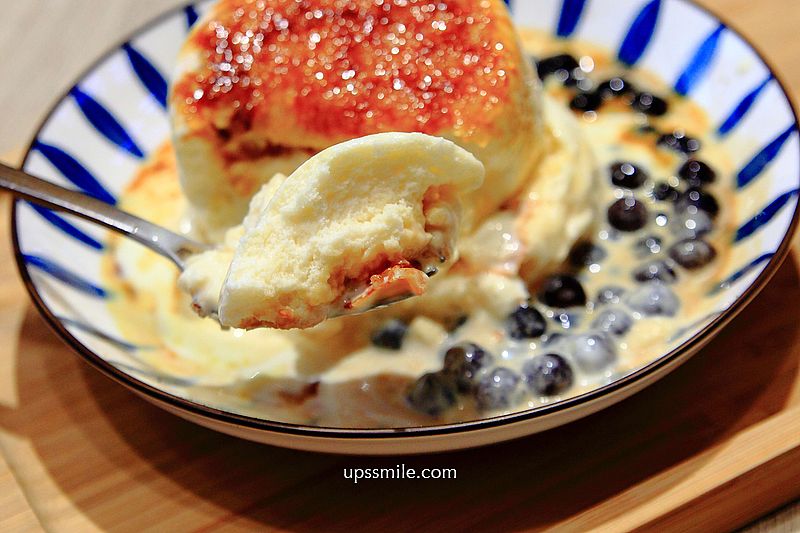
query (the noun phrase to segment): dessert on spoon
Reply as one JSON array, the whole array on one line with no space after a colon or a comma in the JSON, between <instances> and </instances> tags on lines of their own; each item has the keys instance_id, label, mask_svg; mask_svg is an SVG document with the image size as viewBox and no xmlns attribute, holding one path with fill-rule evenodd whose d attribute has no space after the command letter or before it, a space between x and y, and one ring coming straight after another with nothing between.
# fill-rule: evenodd
<instances>
[{"instance_id":1,"label":"dessert on spoon","mask_svg":"<svg viewBox=\"0 0 800 533\"><path fill-rule=\"evenodd\" d=\"M178 286L193 296L193 308L202 316L213 316L222 326L249 329L260 327L286 329L311 327L330 317L358 314L424 293L428 277L447 269L457 257L456 242L461 216L461 196L481 186L485 168L468 152L449 141L417 133L388 133L369 136L337 145L315 155L290 176L276 175L252 200L250 210L242 225L229 229L225 244L217 247L199 243L78 192L72 191L6 166L0 166L0 187L35 203L82 217L128 236L173 261L183 271Z\"/></svg>"},{"instance_id":2,"label":"dessert on spoon","mask_svg":"<svg viewBox=\"0 0 800 533\"><path fill-rule=\"evenodd\" d=\"M385 133L363 137L328 148L307 161L288 177L277 175L253 198L243 224L228 231L225 245L189 259L179 282L180 288L193 296L193 307L202 315L216 314L222 325L245 329L264 327L283 329L312 327L329 317L358 313L424 293L430 276L445 272L458 258L456 247L462 211L462 197L481 186L485 168L473 155L447 140L418 133Z\"/></svg>"}]
</instances>

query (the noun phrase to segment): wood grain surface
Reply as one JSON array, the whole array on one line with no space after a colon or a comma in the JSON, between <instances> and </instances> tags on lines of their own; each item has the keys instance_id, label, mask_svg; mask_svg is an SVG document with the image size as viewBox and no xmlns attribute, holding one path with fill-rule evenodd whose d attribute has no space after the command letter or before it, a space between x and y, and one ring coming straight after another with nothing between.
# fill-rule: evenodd
<instances>
[{"instance_id":1,"label":"wood grain surface","mask_svg":"<svg viewBox=\"0 0 800 533\"><path fill-rule=\"evenodd\" d=\"M703 351L671 375L629 400L587 419L532 437L481 449L420 457L348 458L285 450L242 441L203 429L158 410L82 363L48 328L30 304L16 273L8 237L0 240L0 531L155 531L344 530L510 530L554 528L569 531L602 530L715 531L739 527L800 495L800 264L790 257L760 296ZM0 20L0 105L5 117L0 132L0 154L24 146L55 97L94 59L126 33L180 1L148 0L32 0L24 2L0 0L4 15ZM800 3L796 0L702 0L756 43L788 84L796 103L800 86ZM457 468L457 480L397 480L353 482L343 477L343 468L391 467L401 463L417 469L428 467ZM790 510L752 527L759 531L795 531L797 512ZM9 198L0 194L0 234L8 236ZM10 81L24 78L35 81L21 90Z\"/></svg>"}]
</instances>

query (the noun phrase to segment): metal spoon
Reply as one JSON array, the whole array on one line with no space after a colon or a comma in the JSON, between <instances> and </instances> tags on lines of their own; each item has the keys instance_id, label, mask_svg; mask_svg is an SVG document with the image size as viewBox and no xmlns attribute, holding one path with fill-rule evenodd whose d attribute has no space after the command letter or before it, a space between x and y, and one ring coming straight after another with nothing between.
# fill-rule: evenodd
<instances>
[{"instance_id":1,"label":"metal spoon","mask_svg":"<svg viewBox=\"0 0 800 533\"><path fill-rule=\"evenodd\" d=\"M0 163L0 189L8 190L15 195L31 202L51 209L66 212L102 226L137 241L157 253L172 260L181 271L185 270L187 260L190 256L213 249L213 246L197 242L121 210L113 206L83 193L68 189ZM332 312L330 317L357 315L415 296L413 293L399 295L388 301L380 301L369 307L355 309L338 309ZM210 316L218 320L215 313Z\"/></svg>"},{"instance_id":2,"label":"metal spoon","mask_svg":"<svg viewBox=\"0 0 800 533\"><path fill-rule=\"evenodd\" d=\"M131 238L172 261L182 270L186 268L186 259L192 255L211 249L211 246L197 242L123 211L111 205L85 194L62 187L0 163L0 188L10 191L15 195L34 203L52 209L66 212L100 225Z\"/></svg>"}]
</instances>

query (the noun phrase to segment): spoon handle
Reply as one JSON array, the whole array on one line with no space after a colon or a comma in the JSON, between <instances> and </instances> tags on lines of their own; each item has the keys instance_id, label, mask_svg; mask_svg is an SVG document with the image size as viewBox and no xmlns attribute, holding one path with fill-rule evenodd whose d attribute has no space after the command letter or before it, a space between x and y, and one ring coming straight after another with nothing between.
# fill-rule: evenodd
<instances>
[{"instance_id":1,"label":"spoon handle","mask_svg":"<svg viewBox=\"0 0 800 533\"><path fill-rule=\"evenodd\" d=\"M205 245L196 242L118 209L114 206L82 193L62 187L0 163L0 188L10 191L15 195L36 204L56 210L63 211L103 226L131 238L176 263L183 270L187 257L207 249Z\"/></svg>"}]
</instances>

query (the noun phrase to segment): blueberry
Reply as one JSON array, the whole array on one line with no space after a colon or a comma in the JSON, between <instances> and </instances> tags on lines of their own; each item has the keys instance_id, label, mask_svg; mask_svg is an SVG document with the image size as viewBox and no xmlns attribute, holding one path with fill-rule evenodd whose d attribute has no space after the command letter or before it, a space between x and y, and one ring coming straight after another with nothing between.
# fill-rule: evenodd
<instances>
[{"instance_id":1,"label":"blueberry","mask_svg":"<svg viewBox=\"0 0 800 533\"><path fill-rule=\"evenodd\" d=\"M379 347L392 350L401 350L403 341L408 329L408 325L401 320L393 319L383 324L377 331L372 334L371 339L372 343Z\"/></svg>"},{"instance_id":2,"label":"blueberry","mask_svg":"<svg viewBox=\"0 0 800 533\"><path fill-rule=\"evenodd\" d=\"M614 304L618 303L625 292L625 289L621 287L612 285L610 286L606 286L600 289L598 293L597 299L598 303L603 304Z\"/></svg>"},{"instance_id":3,"label":"blueberry","mask_svg":"<svg viewBox=\"0 0 800 533\"><path fill-rule=\"evenodd\" d=\"M515 393L520 382L520 378L516 373L509 369L504 367L498 367L489 374L483 377L477 387L475 395L478 405L481 409L488 410L501 409L510 407L515 400Z\"/></svg>"},{"instance_id":4,"label":"blueberry","mask_svg":"<svg viewBox=\"0 0 800 533\"><path fill-rule=\"evenodd\" d=\"M562 54L543 59L537 63L537 69L540 79L544 80L551 75L553 75L562 82L566 84L573 84L576 82L574 74L574 71L580 68L577 60L569 54Z\"/></svg>"},{"instance_id":5,"label":"blueberry","mask_svg":"<svg viewBox=\"0 0 800 533\"><path fill-rule=\"evenodd\" d=\"M652 281L658 281L666 283L673 283L677 281L677 275L672 267L665 261L661 260L657 260L638 267L633 272L633 276L635 280L642 283Z\"/></svg>"},{"instance_id":6,"label":"blueberry","mask_svg":"<svg viewBox=\"0 0 800 533\"><path fill-rule=\"evenodd\" d=\"M672 259L681 266L687 269L691 270L700 268L710 263L716 256L716 251L712 245L701 239L685 239L674 244L670 249L669 254Z\"/></svg>"},{"instance_id":7,"label":"blueberry","mask_svg":"<svg viewBox=\"0 0 800 533\"><path fill-rule=\"evenodd\" d=\"M645 315L675 316L680 305L678 298L670 288L658 282L652 282L642 285L630 293L626 299L629 306L633 309Z\"/></svg>"},{"instance_id":8,"label":"blueberry","mask_svg":"<svg viewBox=\"0 0 800 533\"><path fill-rule=\"evenodd\" d=\"M586 305L586 295L581 284L575 277L567 275L554 275L547 278L544 282L539 297L546 305L558 308L566 308Z\"/></svg>"},{"instance_id":9,"label":"blueberry","mask_svg":"<svg viewBox=\"0 0 800 533\"><path fill-rule=\"evenodd\" d=\"M626 197L616 201L608 208L608 220L612 227L624 232L631 232L636 231L642 228L646 225L648 218L648 211L645 205L641 202L632 197Z\"/></svg>"},{"instance_id":10,"label":"blueberry","mask_svg":"<svg viewBox=\"0 0 800 533\"><path fill-rule=\"evenodd\" d=\"M605 249L593 243L587 241L583 241L576 244L569 253L569 263L573 266L577 268L588 266L594 264L598 264L604 260L608 254Z\"/></svg>"},{"instance_id":11,"label":"blueberry","mask_svg":"<svg viewBox=\"0 0 800 533\"><path fill-rule=\"evenodd\" d=\"M680 192L674 187L665 182L660 182L655 185L652 195L655 200L660 201L674 202L678 200L680 196Z\"/></svg>"},{"instance_id":12,"label":"blueberry","mask_svg":"<svg viewBox=\"0 0 800 533\"><path fill-rule=\"evenodd\" d=\"M546 331L546 322L544 316L536 308L526 305L522 305L507 317L506 328L510 337L515 339L536 338L541 336Z\"/></svg>"},{"instance_id":13,"label":"blueberry","mask_svg":"<svg viewBox=\"0 0 800 533\"><path fill-rule=\"evenodd\" d=\"M647 173L630 163L626 162L616 162L610 168L611 180L614 185L630 189L635 189L641 187L648 178Z\"/></svg>"},{"instance_id":14,"label":"blueberry","mask_svg":"<svg viewBox=\"0 0 800 533\"><path fill-rule=\"evenodd\" d=\"M643 92L636 94L632 103L633 108L638 111L653 116L660 116L665 114L668 109L668 105L666 101L650 93Z\"/></svg>"},{"instance_id":15,"label":"blueberry","mask_svg":"<svg viewBox=\"0 0 800 533\"><path fill-rule=\"evenodd\" d=\"M675 207L680 211L690 210L691 212L702 211L706 212L712 219L719 213L719 205L715 197L710 193L695 187L692 187L682 194Z\"/></svg>"},{"instance_id":16,"label":"blueberry","mask_svg":"<svg viewBox=\"0 0 800 533\"><path fill-rule=\"evenodd\" d=\"M455 384L451 378L441 373L427 373L420 377L411 387L408 393L407 398L412 407L419 411L433 416L437 416L451 407L456 403L456 389Z\"/></svg>"},{"instance_id":17,"label":"blueberry","mask_svg":"<svg viewBox=\"0 0 800 533\"><path fill-rule=\"evenodd\" d=\"M593 373L601 372L613 364L616 359L616 350L609 336L605 334L595 333L575 335L570 344L571 351L574 358L579 367L586 372Z\"/></svg>"},{"instance_id":18,"label":"blueberry","mask_svg":"<svg viewBox=\"0 0 800 533\"><path fill-rule=\"evenodd\" d=\"M492 363L494 357L477 344L467 342L463 342L455 345L448 349L445 354L443 370L444 373L453 377L458 388L462 393L471 390L478 376L479 371Z\"/></svg>"},{"instance_id":19,"label":"blueberry","mask_svg":"<svg viewBox=\"0 0 800 533\"><path fill-rule=\"evenodd\" d=\"M637 241L634 248L636 253L639 257L648 257L660 253L662 248L662 241L660 237L656 236L648 236Z\"/></svg>"},{"instance_id":20,"label":"blueberry","mask_svg":"<svg viewBox=\"0 0 800 533\"><path fill-rule=\"evenodd\" d=\"M678 238L697 238L710 233L713 229L713 222L710 216L706 212L693 209L682 211L676 214L671 223L671 229Z\"/></svg>"},{"instance_id":21,"label":"blueberry","mask_svg":"<svg viewBox=\"0 0 800 533\"><path fill-rule=\"evenodd\" d=\"M702 161L694 159L690 159L679 169L678 173L679 177L691 186L696 187L712 183L716 180L716 172L708 165Z\"/></svg>"},{"instance_id":22,"label":"blueberry","mask_svg":"<svg viewBox=\"0 0 800 533\"><path fill-rule=\"evenodd\" d=\"M580 111L584 112L591 111L595 111L601 107L603 101L600 95L595 92L580 92L570 101L570 108L576 111Z\"/></svg>"},{"instance_id":23,"label":"blueberry","mask_svg":"<svg viewBox=\"0 0 800 533\"><path fill-rule=\"evenodd\" d=\"M700 142L696 139L686 136L684 132L678 130L668 134L664 134L660 136L657 142L658 144L670 149L687 155L698 151L701 147Z\"/></svg>"},{"instance_id":24,"label":"blueberry","mask_svg":"<svg viewBox=\"0 0 800 533\"><path fill-rule=\"evenodd\" d=\"M600 312L591 325L593 329L619 336L625 335L630 330L633 325L633 319L630 314L623 310L618 308L608 308Z\"/></svg>"},{"instance_id":25,"label":"blueberry","mask_svg":"<svg viewBox=\"0 0 800 533\"><path fill-rule=\"evenodd\" d=\"M573 371L570 365L562 356L555 354L539 355L524 364L522 370L523 378L531 392L535 394L550 396L557 395L569 389L573 382Z\"/></svg>"},{"instance_id":26,"label":"blueberry","mask_svg":"<svg viewBox=\"0 0 800 533\"><path fill-rule=\"evenodd\" d=\"M598 86L597 93L606 99L617 97L621 97L633 93L635 90L632 84L623 78L615 77L603 82Z\"/></svg>"}]
</instances>

